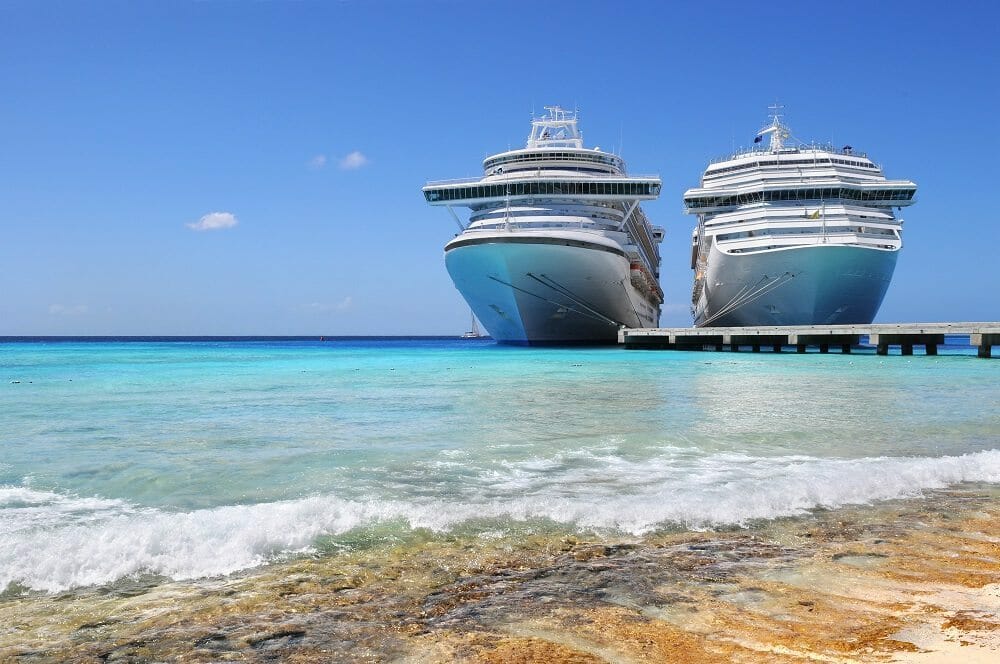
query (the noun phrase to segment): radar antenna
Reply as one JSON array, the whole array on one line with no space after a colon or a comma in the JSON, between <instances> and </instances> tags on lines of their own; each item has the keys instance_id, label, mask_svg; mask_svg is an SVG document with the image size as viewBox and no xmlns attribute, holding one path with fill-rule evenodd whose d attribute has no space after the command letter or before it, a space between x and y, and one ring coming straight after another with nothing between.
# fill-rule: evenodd
<instances>
[{"instance_id":1,"label":"radar antenna","mask_svg":"<svg viewBox=\"0 0 1000 664\"><path fill-rule=\"evenodd\" d=\"M567 111L558 106L545 106L548 115L532 119L532 129L527 142L527 148L583 148L583 137L577 126L578 117L576 112Z\"/></svg>"},{"instance_id":2,"label":"radar antenna","mask_svg":"<svg viewBox=\"0 0 1000 664\"><path fill-rule=\"evenodd\" d=\"M784 146L784 141L791 136L790 130L782 122L782 115L780 112L785 107L775 101L775 104L769 106L771 120L771 124L761 129L757 134L756 143L765 135L770 135L769 151L773 152L780 151Z\"/></svg>"}]
</instances>

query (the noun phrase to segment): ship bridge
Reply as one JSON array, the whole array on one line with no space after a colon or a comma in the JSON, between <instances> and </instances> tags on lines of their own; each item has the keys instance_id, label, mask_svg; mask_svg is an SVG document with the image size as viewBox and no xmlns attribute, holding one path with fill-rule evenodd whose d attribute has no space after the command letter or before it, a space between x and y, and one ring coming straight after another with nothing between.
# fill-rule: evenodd
<instances>
[{"instance_id":1,"label":"ship bridge","mask_svg":"<svg viewBox=\"0 0 1000 664\"><path fill-rule=\"evenodd\" d=\"M896 181L883 180L879 181L852 183L832 182L838 186L825 186L820 182L810 183L805 186L780 185L767 187L707 188L689 189L684 196L685 211L699 213L722 210L738 206L760 203L786 203L800 201L857 201L871 207L898 207L912 205L917 186L912 182L900 180Z\"/></svg>"},{"instance_id":2,"label":"ship bridge","mask_svg":"<svg viewBox=\"0 0 1000 664\"><path fill-rule=\"evenodd\" d=\"M581 200L610 201L614 202L652 200L659 196L662 184L659 176L601 177L533 177L515 178L499 182L487 182L477 179L430 183L423 188L425 199L430 205L441 205L471 207L488 203L513 199Z\"/></svg>"}]
</instances>

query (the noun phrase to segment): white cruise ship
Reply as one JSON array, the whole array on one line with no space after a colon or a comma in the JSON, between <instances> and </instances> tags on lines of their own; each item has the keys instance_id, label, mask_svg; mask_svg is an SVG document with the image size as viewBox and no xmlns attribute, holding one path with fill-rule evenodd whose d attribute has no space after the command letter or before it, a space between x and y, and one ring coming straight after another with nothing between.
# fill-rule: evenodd
<instances>
[{"instance_id":1,"label":"white cruise ship","mask_svg":"<svg viewBox=\"0 0 1000 664\"><path fill-rule=\"evenodd\" d=\"M772 123L756 134L755 145L768 137L768 146L740 152L710 164L701 178L701 185L684 193L685 211L699 218L692 235L691 267L695 271L692 304L695 326L744 326L872 323L891 280L902 241L902 222L893 211L912 204L917 185L908 180L886 180L881 167L849 146L789 145L790 132L773 106Z\"/></svg>"},{"instance_id":2,"label":"white cruise ship","mask_svg":"<svg viewBox=\"0 0 1000 664\"><path fill-rule=\"evenodd\" d=\"M422 190L428 204L447 207L461 230L445 247L445 263L453 282L491 336L499 342L517 344L614 343L619 327L657 327L663 296L658 281L662 229L652 226L638 204L658 197L662 185L659 176L627 176L623 158L596 148L585 149L575 114L556 107L545 107L549 114L533 121L526 147L489 156L483 161L484 177L458 181L429 182ZM472 212L464 223L454 208L469 208Z\"/></svg>"}]
</instances>

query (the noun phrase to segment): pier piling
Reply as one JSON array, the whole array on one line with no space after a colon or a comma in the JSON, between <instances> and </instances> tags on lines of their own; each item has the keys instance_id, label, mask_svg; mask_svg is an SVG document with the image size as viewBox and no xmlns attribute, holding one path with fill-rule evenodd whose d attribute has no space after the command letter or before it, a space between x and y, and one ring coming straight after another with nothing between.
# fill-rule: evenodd
<instances>
[{"instance_id":1,"label":"pier piling","mask_svg":"<svg viewBox=\"0 0 1000 664\"><path fill-rule=\"evenodd\" d=\"M981 331L970 335L970 344L977 347L978 351L978 357L983 358L990 358L992 355L992 346L1000 343L1000 331Z\"/></svg>"}]
</instances>

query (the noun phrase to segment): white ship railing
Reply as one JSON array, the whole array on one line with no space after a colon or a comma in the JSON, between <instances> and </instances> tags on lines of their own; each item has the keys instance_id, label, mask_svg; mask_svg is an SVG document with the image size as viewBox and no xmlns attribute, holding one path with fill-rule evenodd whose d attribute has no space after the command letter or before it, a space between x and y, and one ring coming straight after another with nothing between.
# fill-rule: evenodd
<instances>
[{"instance_id":1,"label":"white ship railing","mask_svg":"<svg viewBox=\"0 0 1000 664\"><path fill-rule=\"evenodd\" d=\"M845 150L841 147L836 147L831 143L813 143L787 147L778 153L797 151L808 151L812 150L857 157L868 158L867 152L855 149ZM756 155L764 156L776 154L766 146L760 145L759 146L741 147L735 151L710 159L708 163L712 165L745 156Z\"/></svg>"},{"instance_id":2,"label":"white ship railing","mask_svg":"<svg viewBox=\"0 0 1000 664\"><path fill-rule=\"evenodd\" d=\"M454 184L477 183L484 177L480 176L478 177L470 177L451 179L428 181L425 186L433 186Z\"/></svg>"},{"instance_id":3,"label":"white ship railing","mask_svg":"<svg viewBox=\"0 0 1000 664\"><path fill-rule=\"evenodd\" d=\"M523 175L519 172L509 173L507 178L492 180L490 184L502 183L508 180L512 181L520 181L528 179L560 180L577 181L582 178L606 181L622 181L639 180L660 179L659 174L600 175L601 174L569 175L564 174L554 175L547 174L543 171L540 175L537 171L525 171ZM428 181L424 187L456 185L463 184L480 183L486 176L478 177Z\"/></svg>"}]
</instances>

